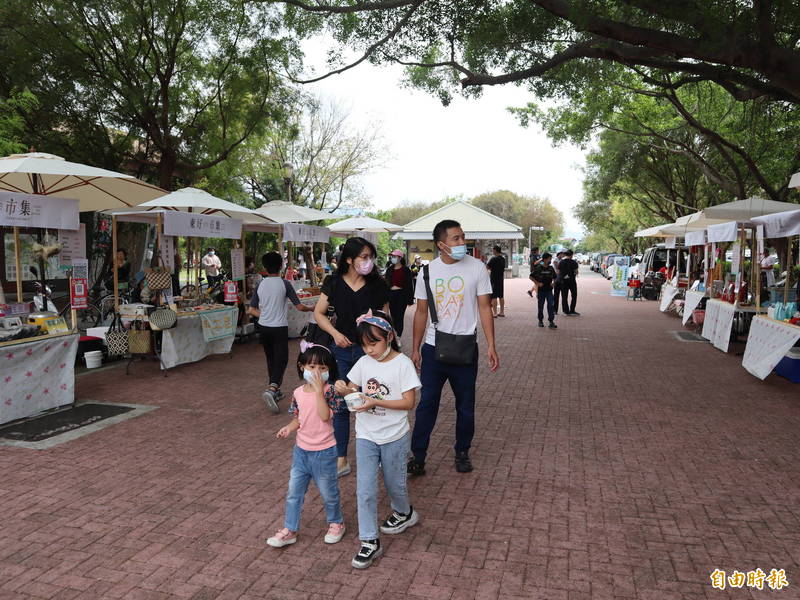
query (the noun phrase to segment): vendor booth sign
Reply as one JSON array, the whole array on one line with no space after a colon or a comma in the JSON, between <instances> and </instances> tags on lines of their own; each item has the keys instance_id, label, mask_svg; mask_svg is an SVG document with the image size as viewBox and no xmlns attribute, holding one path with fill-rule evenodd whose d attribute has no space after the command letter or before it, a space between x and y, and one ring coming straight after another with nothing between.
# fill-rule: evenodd
<instances>
[{"instance_id":1,"label":"vendor booth sign","mask_svg":"<svg viewBox=\"0 0 800 600\"><path fill-rule=\"evenodd\" d=\"M616 296L627 296L627 286L629 267L627 266L618 265L615 270L614 276L612 280L612 286L611 295Z\"/></svg>"},{"instance_id":2,"label":"vendor booth sign","mask_svg":"<svg viewBox=\"0 0 800 600\"><path fill-rule=\"evenodd\" d=\"M79 226L79 201L75 199L70 199L39 195L15 193L0 191L0 226L29 228L44 228L77 230Z\"/></svg>"},{"instance_id":3,"label":"vendor booth sign","mask_svg":"<svg viewBox=\"0 0 800 600\"><path fill-rule=\"evenodd\" d=\"M81 223L78 230L59 230L58 235L59 244L62 246L59 255L62 270L63 269L71 268L75 259L86 259L86 237L85 224Z\"/></svg>"},{"instance_id":4,"label":"vendor booth sign","mask_svg":"<svg viewBox=\"0 0 800 600\"><path fill-rule=\"evenodd\" d=\"M223 288L223 295L224 302L229 303L238 302L238 287L236 281L225 281Z\"/></svg>"},{"instance_id":5,"label":"vendor booth sign","mask_svg":"<svg viewBox=\"0 0 800 600\"><path fill-rule=\"evenodd\" d=\"M70 300L72 308L77 309L84 309L88 307L88 284L86 279L80 278L72 278L70 282Z\"/></svg>"},{"instance_id":6,"label":"vendor booth sign","mask_svg":"<svg viewBox=\"0 0 800 600\"><path fill-rule=\"evenodd\" d=\"M316 242L327 243L330 238L330 233L329 228L302 224L287 223L283 225L283 242Z\"/></svg>"},{"instance_id":7,"label":"vendor booth sign","mask_svg":"<svg viewBox=\"0 0 800 600\"><path fill-rule=\"evenodd\" d=\"M196 237L207 237L231 239L241 239L242 221L222 216L207 215L174 211L164 212L163 231L164 235Z\"/></svg>"},{"instance_id":8,"label":"vendor booth sign","mask_svg":"<svg viewBox=\"0 0 800 600\"><path fill-rule=\"evenodd\" d=\"M234 336L236 323L235 318L237 312L235 308L227 308L223 309L204 311L198 313L200 318L205 341L209 342L225 338Z\"/></svg>"}]
</instances>

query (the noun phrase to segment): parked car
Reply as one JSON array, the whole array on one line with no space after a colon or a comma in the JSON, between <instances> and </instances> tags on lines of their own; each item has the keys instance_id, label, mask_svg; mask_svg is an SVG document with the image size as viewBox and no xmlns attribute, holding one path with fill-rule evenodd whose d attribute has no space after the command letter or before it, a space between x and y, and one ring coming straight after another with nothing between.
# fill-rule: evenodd
<instances>
[{"instance_id":1,"label":"parked car","mask_svg":"<svg viewBox=\"0 0 800 600\"><path fill-rule=\"evenodd\" d=\"M608 270L609 267L616 262L615 258L620 257L624 258L624 256L620 254L611 254L605 255L601 263L601 273L605 278L610 279L611 277Z\"/></svg>"},{"instance_id":2,"label":"parked car","mask_svg":"<svg viewBox=\"0 0 800 600\"><path fill-rule=\"evenodd\" d=\"M591 254L589 263L591 271L600 273L600 267L602 256L602 254L598 252Z\"/></svg>"},{"instance_id":3,"label":"parked car","mask_svg":"<svg viewBox=\"0 0 800 600\"><path fill-rule=\"evenodd\" d=\"M685 271L688 248L681 246L674 248L668 249L661 245L657 245L646 250L642 256L641 263L638 270L639 278L643 280L648 273L657 272L663 267L666 267L668 254L669 256L669 264L673 266L677 265L682 272Z\"/></svg>"}]
</instances>

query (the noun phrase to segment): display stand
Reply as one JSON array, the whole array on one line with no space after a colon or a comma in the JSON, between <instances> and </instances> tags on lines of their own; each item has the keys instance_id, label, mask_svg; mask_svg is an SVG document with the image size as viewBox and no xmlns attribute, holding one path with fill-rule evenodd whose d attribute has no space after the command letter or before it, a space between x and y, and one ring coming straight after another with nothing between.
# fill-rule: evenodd
<instances>
[{"instance_id":1,"label":"display stand","mask_svg":"<svg viewBox=\"0 0 800 600\"><path fill-rule=\"evenodd\" d=\"M692 316L693 312L701 302L706 295L705 292L689 290L687 290L685 294L684 305L684 311L681 324L686 325L688 321Z\"/></svg>"}]
</instances>

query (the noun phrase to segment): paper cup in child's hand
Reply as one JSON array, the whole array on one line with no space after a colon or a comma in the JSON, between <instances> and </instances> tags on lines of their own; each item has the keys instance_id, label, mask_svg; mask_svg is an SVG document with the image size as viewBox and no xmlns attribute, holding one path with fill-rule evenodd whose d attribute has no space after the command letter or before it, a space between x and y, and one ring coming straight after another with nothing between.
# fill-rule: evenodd
<instances>
[{"instance_id":1,"label":"paper cup in child's hand","mask_svg":"<svg viewBox=\"0 0 800 600\"><path fill-rule=\"evenodd\" d=\"M347 394L344 399L350 412L355 412L357 408L363 405L365 402L360 392L352 392L354 393Z\"/></svg>"}]
</instances>

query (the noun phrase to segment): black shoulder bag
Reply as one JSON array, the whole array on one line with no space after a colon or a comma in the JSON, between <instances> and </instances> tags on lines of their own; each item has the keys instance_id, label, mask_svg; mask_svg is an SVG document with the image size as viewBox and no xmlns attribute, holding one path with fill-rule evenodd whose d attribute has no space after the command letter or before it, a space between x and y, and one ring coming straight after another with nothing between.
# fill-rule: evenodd
<instances>
[{"instance_id":1,"label":"black shoulder bag","mask_svg":"<svg viewBox=\"0 0 800 600\"><path fill-rule=\"evenodd\" d=\"M477 359L477 332L467 335L449 334L438 329L438 318L435 301L429 283L429 265L423 265L423 275L431 321L435 330L435 354L436 360L445 364L458 365L472 365Z\"/></svg>"},{"instance_id":2,"label":"black shoulder bag","mask_svg":"<svg viewBox=\"0 0 800 600\"><path fill-rule=\"evenodd\" d=\"M311 322L306 326L305 339L308 342L324 346L330 348L334 342L332 336L321 328L316 322ZM325 314L335 327L336 315L335 308L332 302L335 293L338 276L334 274L329 276L331 279L331 293L328 299L329 303Z\"/></svg>"}]
</instances>

